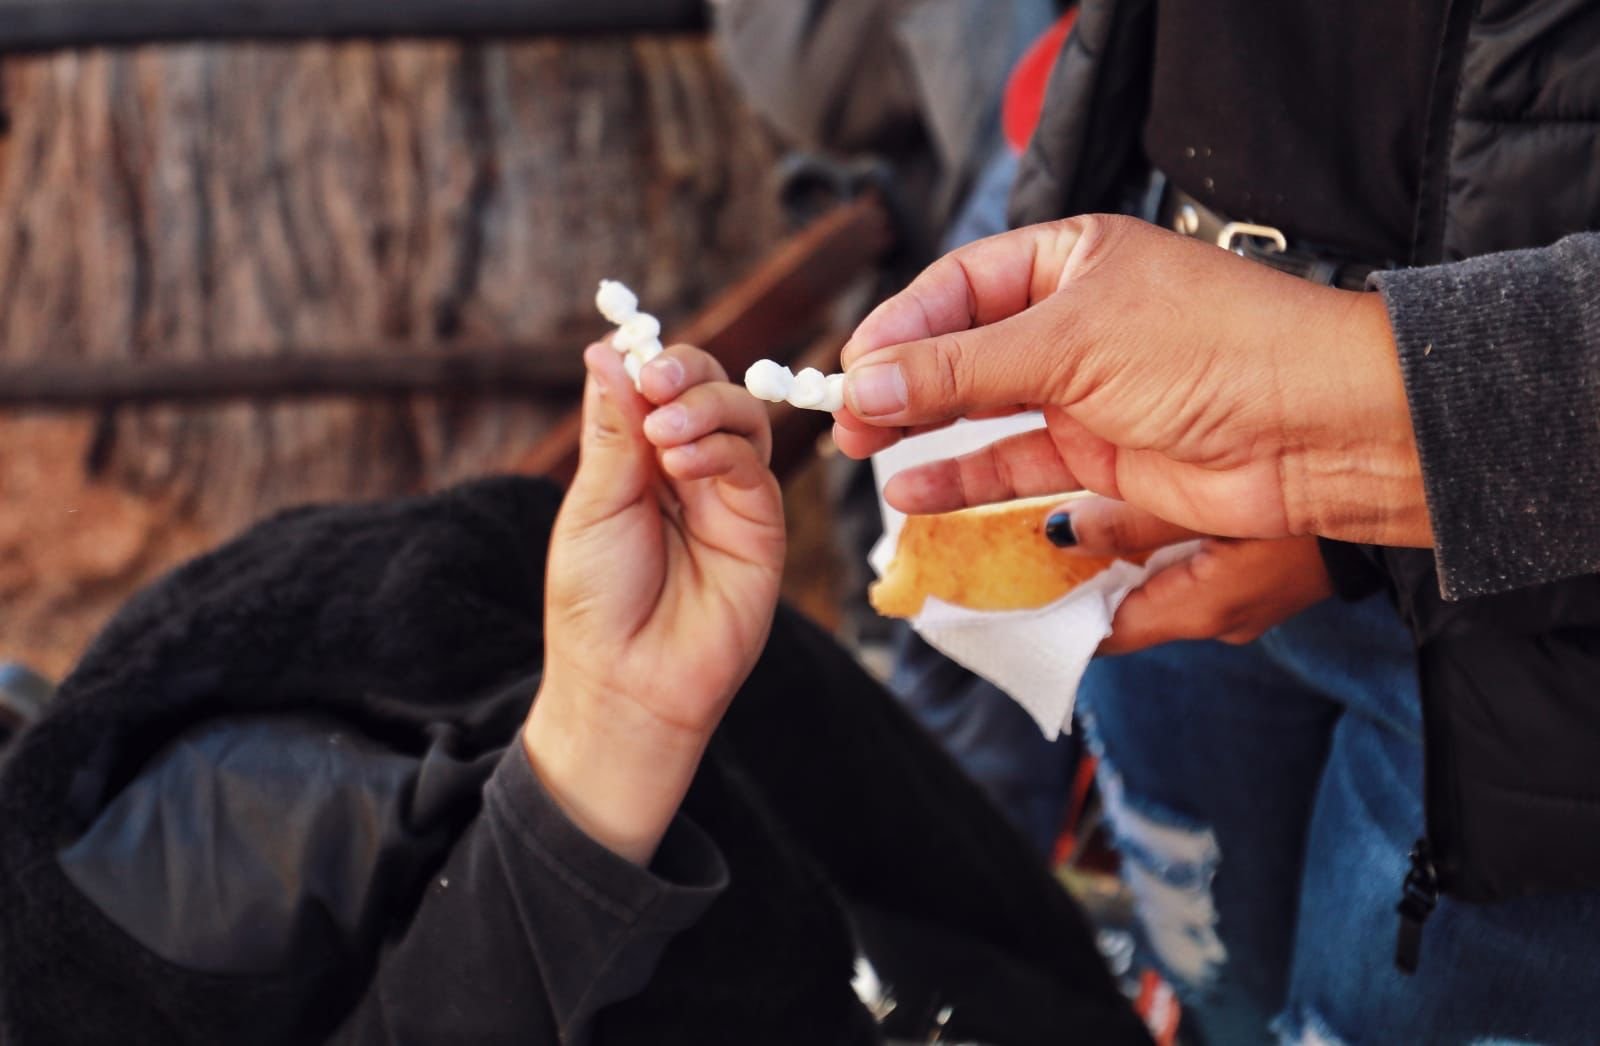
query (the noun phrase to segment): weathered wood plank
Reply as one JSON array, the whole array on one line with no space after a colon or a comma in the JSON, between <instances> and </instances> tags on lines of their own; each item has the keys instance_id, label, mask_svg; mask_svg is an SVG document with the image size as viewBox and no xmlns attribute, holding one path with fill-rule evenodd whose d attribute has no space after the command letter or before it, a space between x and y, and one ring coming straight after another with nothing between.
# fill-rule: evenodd
<instances>
[{"instance_id":1,"label":"weathered wood plank","mask_svg":"<svg viewBox=\"0 0 1600 1046\"><path fill-rule=\"evenodd\" d=\"M101 50L11 58L0 64L13 127L0 142L0 360L69 362L258 359L314 346L341 357L389 344L399 351L451 352L472 345L544 343L605 327L591 309L594 283L604 275L629 281L670 324L737 276L782 235L782 219L769 187L773 144L739 102L701 39L650 39L468 43L441 41L204 45ZM399 403L120 411L103 448L109 478L128 491L175 496L205 528L225 533L288 502L429 488L484 470L547 432L555 417L531 404L466 405L419 398Z\"/></svg>"},{"instance_id":2,"label":"weathered wood plank","mask_svg":"<svg viewBox=\"0 0 1600 1046\"><path fill-rule=\"evenodd\" d=\"M448 354L399 351L353 355L320 354L302 349L291 355L194 361L160 360L154 362L98 361L92 365L46 361L0 367L0 410L39 412L167 404L211 404L240 399L258 405L277 400L380 398L415 395L482 400L519 400L543 404L570 402L581 390L583 368L568 341L559 355L530 346L456 351Z\"/></svg>"},{"instance_id":3,"label":"weathered wood plank","mask_svg":"<svg viewBox=\"0 0 1600 1046\"><path fill-rule=\"evenodd\" d=\"M263 3L223 3L207 0L0 0L0 52L12 53L69 47L238 39L302 39L322 37L487 37L701 31L708 22L705 0L492 0L338 0L273 0Z\"/></svg>"}]
</instances>

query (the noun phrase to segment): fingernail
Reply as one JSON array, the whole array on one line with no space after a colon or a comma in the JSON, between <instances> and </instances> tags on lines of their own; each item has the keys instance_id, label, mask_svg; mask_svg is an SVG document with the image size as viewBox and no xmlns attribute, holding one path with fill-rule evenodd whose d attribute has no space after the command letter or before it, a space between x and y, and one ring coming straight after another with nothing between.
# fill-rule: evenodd
<instances>
[{"instance_id":1,"label":"fingernail","mask_svg":"<svg viewBox=\"0 0 1600 1046\"><path fill-rule=\"evenodd\" d=\"M687 411L681 406L674 404L655 410L646 420L646 426L657 438L668 438L682 434L687 429L688 417Z\"/></svg>"},{"instance_id":2,"label":"fingernail","mask_svg":"<svg viewBox=\"0 0 1600 1046\"><path fill-rule=\"evenodd\" d=\"M658 375L668 383L669 387L675 390L681 388L686 378L685 369L680 361L670 356L661 356L647 365L656 371Z\"/></svg>"},{"instance_id":3,"label":"fingernail","mask_svg":"<svg viewBox=\"0 0 1600 1046\"><path fill-rule=\"evenodd\" d=\"M908 392L905 378L900 364L876 364L851 372L847 380L848 399L852 409L858 416L869 417L891 414L905 409L908 402Z\"/></svg>"},{"instance_id":4,"label":"fingernail","mask_svg":"<svg viewBox=\"0 0 1600 1046\"><path fill-rule=\"evenodd\" d=\"M1047 520L1045 526L1045 534L1048 540L1057 547L1066 548L1077 545L1078 539L1074 531L1070 514L1065 512L1061 512L1050 515Z\"/></svg>"},{"instance_id":5,"label":"fingernail","mask_svg":"<svg viewBox=\"0 0 1600 1046\"><path fill-rule=\"evenodd\" d=\"M590 378L593 382L597 393L603 398L608 397L613 392L603 361L604 354L611 352L604 342L596 342L587 347L584 354L584 361Z\"/></svg>"}]
</instances>

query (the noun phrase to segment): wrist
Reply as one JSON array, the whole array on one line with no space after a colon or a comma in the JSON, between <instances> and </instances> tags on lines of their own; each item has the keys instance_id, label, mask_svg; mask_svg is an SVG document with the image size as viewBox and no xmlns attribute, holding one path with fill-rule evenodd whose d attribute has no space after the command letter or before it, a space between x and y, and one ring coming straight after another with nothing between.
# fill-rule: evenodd
<instances>
[{"instance_id":1,"label":"wrist","mask_svg":"<svg viewBox=\"0 0 1600 1046\"><path fill-rule=\"evenodd\" d=\"M635 703L552 685L547 677L521 731L521 745L536 775L553 800L575 825L596 841L638 865L648 865L687 792L709 739L710 731L689 730L662 721Z\"/></svg>"},{"instance_id":2,"label":"wrist","mask_svg":"<svg viewBox=\"0 0 1600 1046\"><path fill-rule=\"evenodd\" d=\"M1312 400L1305 409L1286 413L1295 429L1285 453L1285 503L1291 531L1355 543L1424 547L1432 545L1431 524L1424 499L1420 464L1396 345L1383 300L1377 293L1335 292L1345 300L1343 314L1329 329L1327 338L1309 348L1310 365L1317 367L1308 384Z\"/></svg>"}]
</instances>

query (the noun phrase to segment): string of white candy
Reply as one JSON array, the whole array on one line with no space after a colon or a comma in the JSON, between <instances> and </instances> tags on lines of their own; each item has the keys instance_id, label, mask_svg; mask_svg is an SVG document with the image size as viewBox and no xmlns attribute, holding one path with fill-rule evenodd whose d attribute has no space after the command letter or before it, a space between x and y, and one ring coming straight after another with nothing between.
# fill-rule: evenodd
<instances>
[{"instance_id":1,"label":"string of white candy","mask_svg":"<svg viewBox=\"0 0 1600 1046\"><path fill-rule=\"evenodd\" d=\"M622 283L610 280L601 280L594 302L604 318L619 328L611 335L612 346L619 352L625 354L624 367L637 388L639 384L642 367L665 351L660 339L661 323L653 315L639 311L637 296Z\"/></svg>"},{"instance_id":2,"label":"string of white candy","mask_svg":"<svg viewBox=\"0 0 1600 1046\"><path fill-rule=\"evenodd\" d=\"M756 397L771 402L786 402L797 408L834 412L843 409L845 375L839 374L825 376L815 368L806 368L795 374L787 367L768 359L755 361L746 372L745 383L747 390Z\"/></svg>"},{"instance_id":3,"label":"string of white candy","mask_svg":"<svg viewBox=\"0 0 1600 1046\"><path fill-rule=\"evenodd\" d=\"M618 327L612 336L612 345L625 355L625 368L637 387L642 367L664 351L660 338L661 324L654 316L639 311L637 296L621 282L602 279L595 299L597 307L605 319ZM786 402L797 408L834 412L844 408L844 374L825 376L815 368L805 368L798 374L772 360L757 360L745 373L745 386L753 396L771 402Z\"/></svg>"}]
</instances>

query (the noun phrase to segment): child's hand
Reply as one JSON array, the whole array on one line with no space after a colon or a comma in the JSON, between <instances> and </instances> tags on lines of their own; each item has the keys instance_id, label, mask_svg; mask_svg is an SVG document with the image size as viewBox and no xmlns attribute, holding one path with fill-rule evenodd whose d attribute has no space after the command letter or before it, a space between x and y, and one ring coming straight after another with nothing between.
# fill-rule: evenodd
<instances>
[{"instance_id":1,"label":"child's hand","mask_svg":"<svg viewBox=\"0 0 1600 1046\"><path fill-rule=\"evenodd\" d=\"M643 395L635 392L617 352L602 344L588 348L581 461L552 537L546 588L545 677L523 738L536 770L562 807L591 835L634 861L647 862L683 796L709 736L765 644L776 603L785 545L781 495L768 465L771 441L765 406L734 385L714 358L689 346L676 346L643 369Z\"/></svg>"}]
</instances>

